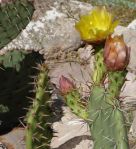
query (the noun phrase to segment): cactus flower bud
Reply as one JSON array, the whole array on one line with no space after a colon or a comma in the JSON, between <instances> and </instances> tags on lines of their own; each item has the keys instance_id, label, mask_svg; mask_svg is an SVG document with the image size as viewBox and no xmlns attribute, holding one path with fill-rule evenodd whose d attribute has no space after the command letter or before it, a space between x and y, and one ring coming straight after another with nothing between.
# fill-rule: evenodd
<instances>
[{"instance_id":1,"label":"cactus flower bud","mask_svg":"<svg viewBox=\"0 0 136 149\"><path fill-rule=\"evenodd\" d=\"M67 78L62 75L60 78L59 82L60 88L60 90L62 94L66 94L71 91L75 88L75 86L72 81L71 81Z\"/></svg>"},{"instance_id":2,"label":"cactus flower bud","mask_svg":"<svg viewBox=\"0 0 136 149\"><path fill-rule=\"evenodd\" d=\"M104 49L104 62L108 70L113 71L120 71L125 69L129 62L130 54L130 48L128 47L127 46L124 41L122 34L121 36L115 36L113 37L109 36L106 41L106 43Z\"/></svg>"}]
</instances>

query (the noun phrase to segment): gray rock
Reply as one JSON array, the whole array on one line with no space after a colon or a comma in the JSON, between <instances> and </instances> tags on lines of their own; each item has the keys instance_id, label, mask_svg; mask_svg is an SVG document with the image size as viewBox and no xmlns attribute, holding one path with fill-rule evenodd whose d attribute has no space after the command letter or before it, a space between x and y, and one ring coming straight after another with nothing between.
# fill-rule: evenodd
<instances>
[{"instance_id":1,"label":"gray rock","mask_svg":"<svg viewBox=\"0 0 136 149\"><path fill-rule=\"evenodd\" d=\"M25 132L24 130L26 129L22 128L21 128L17 127L19 128L14 128L12 131L7 134L3 135L0 136L0 143L6 148L0 148L1 149L23 149L27 148L25 147L25 143L24 139L25 141L24 136Z\"/></svg>"},{"instance_id":2,"label":"gray rock","mask_svg":"<svg viewBox=\"0 0 136 149\"><path fill-rule=\"evenodd\" d=\"M134 119L130 129L130 134L131 132L132 136L136 138L136 111L134 111L133 114L133 119Z\"/></svg>"},{"instance_id":3,"label":"gray rock","mask_svg":"<svg viewBox=\"0 0 136 149\"><path fill-rule=\"evenodd\" d=\"M80 46L81 42L79 34L75 29L74 25L79 16L80 15L90 10L93 7L89 4L72 0L60 0L52 1L51 0L47 1L39 0L34 2L36 10L34 14L33 19L21 33L20 35L5 47L4 48L0 50L0 54L4 54L7 50L20 49L39 51L42 54L47 54L49 50L50 51L54 49L64 49L62 50L71 49L76 49Z\"/></svg>"},{"instance_id":4,"label":"gray rock","mask_svg":"<svg viewBox=\"0 0 136 149\"><path fill-rule=\"evenodd\" d=\"M91 140L90 134L88 130L89 130L88 124L83 121L84 120L77 118L73 113L72 115L71 111L66 107L63 108L64 114L66 116L62 117L62 118L60 122L58 122L54 123L53 127L56 132L59 132L55 135L57 135L57 137L54 137L51 144L51 147L55 149L82 149L80 148L88 149L92 149L93 145L93 142Z\"/></svg>"},{"instance_id":5,"label":"gray rock","mask_svg":"<svg viewBox=\"0 0 136 149\"><path fill-rule=\"evenodd\" d=\"M136 30L136 19L134 20L129 24L127 28Z\"/></svg>"},{"instance_id":6,"label":"gray rock","mask_svg":"<svg viewBox=\"0 0 136 149\"><path fill-rule=\"evenodd\" d=\"M120 95L121 98L120 99L122 102L124 109L128 109L126 110L132 109L136 107L136 90L135 92L136 86L136 75L130 72L129 71L126 77L126 81L127 80L124 84L123 88L122 86L122 91Z\"/></svg>"},{"instance_id":7,"label":"gray rock","mask_svg":"<svg viewBox=\"0 0 136 149\"><path fill-rule=\"evenodd\" d=\"M79 58L85 62L87 62L89 59L90 61L90 59L92 55L93 49L92 45L88 45L84 48L83 46L83 48L79 48L78 50Z\"/></svg>"},{"instance_id":8,"label":"gray rock","mask_svg":"<svg viewBox=\"0 0 136 149\"><path fill-rule=\"evenodd\" d=\"M91 71L90 66L91 65L83 66L78 63L72 62L71 63L67 62L66 63L56 64L53 69L50 70L50 74L51 82L55 84L56 84L57 87L59 87L59 79L61 75L62 75L68 78L73 81L76 85L76 86L80 91L83 96L87 96L90 92L88 91L90 91L88 87L88 84L89 86L91 82L90 78L91 80L91 73L92 69Z\"/></svg>"}]
</instances>

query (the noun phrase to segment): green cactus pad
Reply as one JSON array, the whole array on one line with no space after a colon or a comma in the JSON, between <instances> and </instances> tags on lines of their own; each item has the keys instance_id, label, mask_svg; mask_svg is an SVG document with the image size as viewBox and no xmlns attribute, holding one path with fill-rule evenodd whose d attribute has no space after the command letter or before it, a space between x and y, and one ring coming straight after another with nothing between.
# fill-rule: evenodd
<instances>
[{"instance_id":1,"label":"green cactus pad","mask_svg":"<svg viewBox=\"0 0 136 149\"><path fill-rule=\"evenodd\" d=\"M80 95L78 91L77 90L73 90L75 91L70 92L65 96L67 105L69 106L73 113L80 117L81 118L85 120L87 120L88 117L87 108L82 102L81 96Z\"/></svg>"},{"instance_id":2,"label":"green cactus pad","mask_svg":"<svg viewBox=\"0 0 136 149\"><path fill-rule=\"evenodd\" d=\"M128 143L127 132L125 125L125 122L123 114L118 108L119 107L115 107L107 103L107 95L103 87L95 86L92 91L91 93L89 105L89 118L90 120L89 125L91 130L91 134L94 141L94 149L129 149Z\"/></svg>"},{"instance_id":3,"label":"green cactus pad","mask_svg":"<svg viewBox=\"0 0 136 149\"><path fill-rule=\"evenodd\" d=\"M103 63L103 49L100 48L99 51L96 52L95 57L95 61L96 61L93 75L93 82L96 84L102 83L100 82L104 80L103 79L106 69L104 64Z\"/></svg>"},{"instance_id":4,"label":"green cactus pad","mask_svg":"<svg viewBox=\"0 0 136 149\"><path fill-rule=\"evenodd\" d=\"M124 71L110 72L108 72L108 75L109 83L107 91L111 97L111 101L112 100L118 97L120 93L120 91L122 87L123 83L124 85L125 79L127 72L125 69Z\"/></svg>"},{"instance_id":5,"label":"green cactus pad","mask_svg":"<svg viewBox=\"0 0 136 149\"><path fill-rule=\"evenodd\" d=\"M26 26L30 21L32 17L33 11L34 13L34 9L33 4L27 1L21 0L14 0L16 1L6 3L4 4L0 4L0 49L2 48L16 37Z\"/></svg>"}]
</instances>

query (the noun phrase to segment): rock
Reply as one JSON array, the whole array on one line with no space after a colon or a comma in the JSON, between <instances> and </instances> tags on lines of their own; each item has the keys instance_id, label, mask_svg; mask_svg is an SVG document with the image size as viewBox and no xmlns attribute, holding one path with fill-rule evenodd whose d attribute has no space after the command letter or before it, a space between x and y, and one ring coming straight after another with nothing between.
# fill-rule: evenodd
<instances>
[{"instance_id":1,"label":"rock","mask_svg":"<svg viewBox=\"0 0 136 149\"><path fill-rule=\"evenodd\" d=\"M130 55L130 61L128 67L127 67L130 72L136 73L136 60L135 62L136 56L136 47L135 49L136 45L136 41L135 43L136 39L136 31L129 29L131 30L127 30L123 33L125 41L126 41L127 45L131 48Z\"/></svg>"},{"instance_id":2,"label":"rock","mask_svg":"<svg viewBox=\"0 0 136 149\"><path fill-rule=\"evenodd\" d=\"M92 70L90 69L90 65L83 66L78 63L73 62L69 63L71 62L68 62L64 63L56 64L53 69L51 69L49 74L51 79L51 82L55 84L58 88L59 86L59 79L61 75L62 75L72 80L73 80L73 81L76 85L76 86L80 91L83 96L87 96L90 90L89 91L88 84L90 87L91 79L90 81L91 77L91 72Z\"/></svg>"},{"instance_id":3,"label":"rock","mask_svg":"<svg viewBox=\"0 0 136 149\"><path fill-rule=\"evenodd\" d=\"M39 51L42 54L46 54L53 49L61 49L65 50L70 49L77 49L81 44L81 42L79 34L75 29L74 25L79 16L80 15L92 9L92 5L72 0L57 0L52 2L51 0L47 1L39 0L34 2L35 7L36 9L34 13L33 19L21 33L20 35L0 51L0 54L4 54L7 50L20 49Z\"/></svg>"},{"instance_id":4,"label":"rock","mask_svg":"<svg viewBox=\"0 0 136 149\"><path fill-rule=\"evenodd\" d=\"M129 71L126 77L126 81L127 80L124 84L122 88L122 91L120 95L121 98L120 99L122 102L124 108L127 109L135 108L136 104L136 91L135 93L136 85L136 75L130 72Z\"/></svg>"},{"instance_id":5,"label":"rock","mask_svg":"<svg viewBox=\"0 0 136 149\"><path fill-rule=\"evenodd\" d=\"M91 140L90 134L88 130L89 129L87 123L86 123L81 119L77 118L74 114L72 114L68 107L65 107L63 108L64 114L66 116L62 117L62 118L60 122L58 122L54 123L53 127L56 133L57 137L54 137L52 141L51 147L54 149L82 149L80 148L88 149L92 149L93 145L93 142Z\"/></svg>"},{"instance_id":6,"label":"rock","mask_svg":"<svg viewBox=\"0 0 136 149\"><path fill-rule=\"evenodd\" d=\"M136 30L136 19L134 20L129 24L127 28Z\"/></svg>"},{"instance_id":7,"label":"rock","mask_svg":"<svg viewBox=\"0 0 136 149\"><path fill-rule=\"evenodd\" d=\"M2 146L6 147L1 149L25 149L26 147L25 148L24 135L25 133L24 128L21 128L17 127L19 128L14 128L12 131L7 134L3 135L0 136L0 141L2 145L0 146L4 145Z\"/></svg>"},{"instance_id":8,"label":"rock","mask_svg":"<svg viewBox=\"0 0 136 149\"><path fill-rule=\"evenodd\" d=\"M82 61L87 62L89 59L90 61L90 59L92 55L93 49L92 45L87 45L87 46L83 48L79 48L78 51L79 57Z\"/></svg>"},{"instance_id":9,"label":"rock","mask_svg":"<svg viewBox=\"0 0 136 149\"><path fill-rule=\"evenodd\" d=\"M133 122L131 126L130 131L131 135L136 138L136 111L134 111L133 114Z\"/></svg>"}]
</instances>

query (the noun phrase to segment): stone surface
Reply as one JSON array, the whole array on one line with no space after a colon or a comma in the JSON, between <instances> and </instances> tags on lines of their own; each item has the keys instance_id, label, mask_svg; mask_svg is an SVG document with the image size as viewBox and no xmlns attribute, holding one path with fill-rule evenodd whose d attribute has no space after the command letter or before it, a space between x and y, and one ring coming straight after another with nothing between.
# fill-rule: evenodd
<instances>
[{"instance_id":1,"label":"stone surface","mask_svg":"<svg viewBox=\"0 0 136 149\"><path fill-rule=\"evenodd\" d=\"M80 59L84 61L85 63L86 61L87 63L88 59L89 61L92 55L93 49L92 45L87 45L87 46L83 48L79 48L78 51L78 52Z\"/></svg>"},{"instance_id":2,"label":"stone surface","mask_svg":"<svg viewBox=\"0 0 136 149\"><path fill-rule=\"evenodd\" d=\"M136 30L136 19L132 21L128 26L129 29L133 29Z\"/></svg>"},{"instance_id":3,"label":"stone surface","mask_svg":"<svg viewBox=\"0 0 136 149\"><path fill-rule=\"evenodd\" d=\"M77 149L81 149L81 145L84 149L90 149L92 148L93 144L91 140L90 139L90 134L88 130L89 128L87 124L83 120L78 118L73 114L71 112L68 107L63 107L64 115L66 116L62 117L61 121L54 123L53 127L56 132L59 132L55 134L58 136L56 138L54 137L51 144L52 148L65 149L70 149L74 148ZM91 148L87 148L90 146Z\"/></svg>"},{"instance_id":4,"label":"stone surface","mask_svg":"<svg viewBox=\"0 0 136 149\"><path fill-rule=\"evenodd\" d=\"M64 49L62 50L71 49L77 49L81 44L81 42L79 34L75 29L74 25L79 16L80 15L90 10L93 7L89 4L88 4L72 0L61 0L51 1L52 0L47 1L39 0L34 2L36 10L34 14L33 19L27 26L25 30L23 30L21 34L15 39L0 51L0 54L4 54L7 50L20 49L31 50L38 51L43 54L47 54L49 50L57 49L56 50L60 49Z\"/></svg>"},{"instance_id":5,"label":"stone surface","mask_svg":"<svg viewBox=\"0 0 136 149\"><path fill-rule=\"evenodd\" d=\"M59 79L61 75L62 75L70 79L75 83L77 88L79 88L79 89L83 96L87 96L89 92L89 90L88 86L91 82L90 83L91 76L91 72L90 65L84 66L84 67L79 64L80 63L70 62L72 63L67 62L66 63L56 64L52 70L50 72L51 82L54 83L58 88L59 86Z\"/></svg>"},{"instance_id":6,"label":"stone surface","mask_svg":"<svg viewBox=\"0 0 136 149\"><path fill-rule=\"evenodd\" d=\"M136 111L134 111L133 114L133 119L134 119L130 129L130 134L131 132L132 136L136 138Z\"/></svg>"},{"instance_id":7,"label":"stone surface","mask_svg":"<svg viewBox=\"0 0 136 149\"><path fill-rule=\"evenodd\" d=\"M136 106L136 75L130 72L129 71L126 77L127 81L125 82L123 88L122 86L122 91L120 95L121 98L119 99L121 100L123 105L125 109L134 109Z\"/></svg>"},{"instance_id":8,"label":"stone surface","mask_svg":"<svg viewBox=\"0 0 136 149\"><path fill-rule=\"evenodd\" d=\"M3 149L26 149L24 141L24 132L25 134L24 128L14 128L12 131L7 134L0 136L0 143L4 145L3 146L7 147Z\"/></svg>"}]
</instances>

